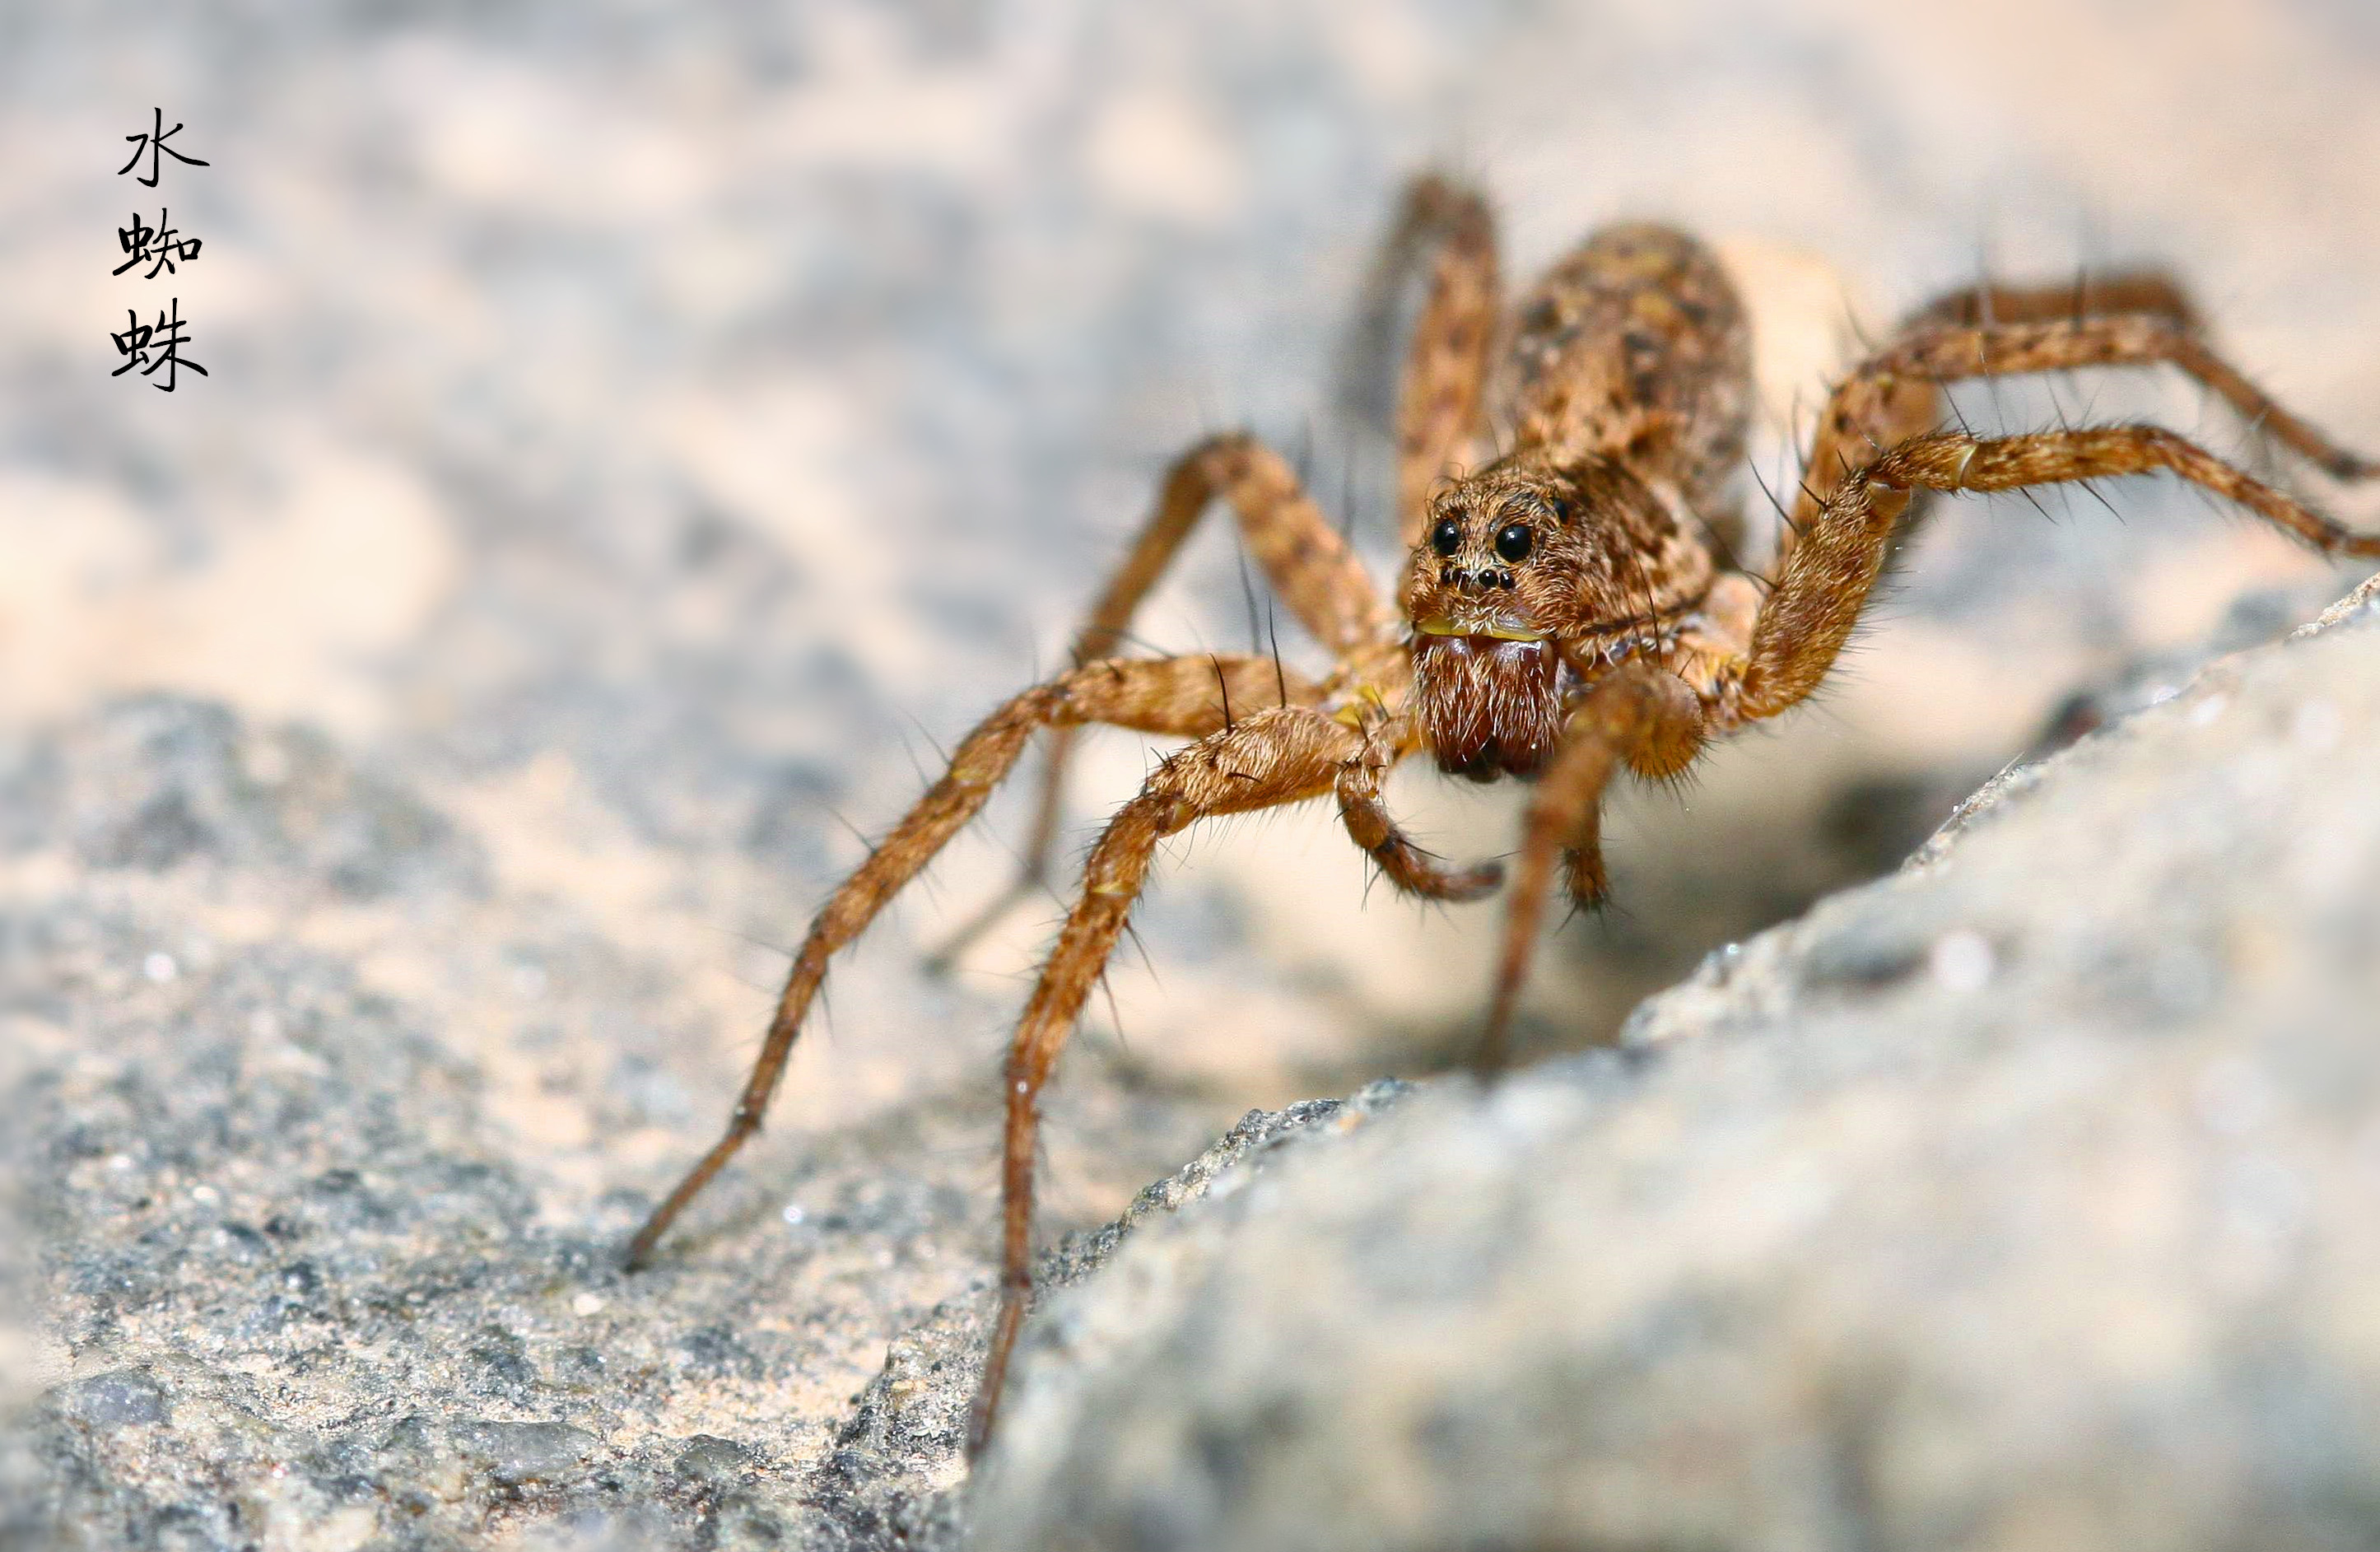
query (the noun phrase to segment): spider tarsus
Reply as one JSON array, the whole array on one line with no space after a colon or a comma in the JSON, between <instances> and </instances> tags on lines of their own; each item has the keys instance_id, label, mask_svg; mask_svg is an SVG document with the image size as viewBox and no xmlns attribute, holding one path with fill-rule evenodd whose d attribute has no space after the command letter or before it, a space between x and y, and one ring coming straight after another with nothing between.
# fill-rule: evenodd
<instances>
[{"instance_id":1,"label":"spider tarsus","mask_svg":"<svg viewBox=\"0 0 2380 1552\"><path fill-rule=\"evenodd\" d=\"M647 1270L654 1262L660 1241L666 1231L667 1221L657 1217L648 1222L629 1243L621 1258L622 1270L633 1274Z\"/></svg>"}]
</instances>

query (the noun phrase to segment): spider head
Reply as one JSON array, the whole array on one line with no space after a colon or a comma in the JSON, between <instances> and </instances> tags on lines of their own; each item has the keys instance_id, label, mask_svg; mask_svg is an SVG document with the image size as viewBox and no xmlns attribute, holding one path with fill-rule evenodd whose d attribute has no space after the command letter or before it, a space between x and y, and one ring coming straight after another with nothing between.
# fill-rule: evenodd
<instances>
[{"instance_id":1,"label":"spider head","mask_svg":"<svg viewBox=\"0 0 2380 1552\"><path fill-rule=\"evenodd\" d=\"M1425 531L1409 562L1404 604L1419 636L1540 643L1555 633L1568 589L1563 585L1574 516L1572 492L1546 479L1519 477L1500 467L1447 487L1433 501Z\"/></svg>"},{"instance_id":2,"label":"spider head","mask_svg":"<svg viewBox=\"0 0 2380 1552\"><path fill-rule=\"evenodd\" d=\"M1564 485L1500 466L1446 489L1433 502L1425 530L1408 563L1403 604L1415 629L1415 703L1441 769L1487 782L1505 773L1530 774L1539 767L1559 734L1559 652L1553 638L1562 619L1569 550L1574 546L1572 492Z\"/></svg>"},{"instance_id":3,"label":"spider head","mask_svg":"<svg viewBox=\"0 0 2380 1552\"><path fill-rule=\"evenodd\" d=\"M1511 458L1451 484L1435 497L1419 543L1409 557L1402 602L1412 625L1416 705L1441 769L1485 782L1504 774L1533 775L1559 737L1566 690L1562 647L1638 628L1699 598L1712 578L1709 555L1655 491L1616 462L1591 457L1560 467L1536 458Z\"/></svg>"}]
</instances>

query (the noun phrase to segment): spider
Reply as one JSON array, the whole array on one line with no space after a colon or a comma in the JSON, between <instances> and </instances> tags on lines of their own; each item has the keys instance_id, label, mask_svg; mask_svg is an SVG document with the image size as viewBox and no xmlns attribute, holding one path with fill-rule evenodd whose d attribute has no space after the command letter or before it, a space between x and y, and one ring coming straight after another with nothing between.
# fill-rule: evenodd
<instances>
[{"instance_id":1,"label":"spider","mask_svg":"<svg viewBox=\"0 0 2380 1552\"><path fill-rule=\"evenodd\" d=\"M1281 457L1244 433L1203 440L1171 466L1149 519L1076 638L1073 668L1002 704L959 745L948 769L820 910L798 951L766 1040L722 1136L650 1217L626 1252L632 1269L759 1125L830 960L978 813L1038 731L1051 734L1037 822L1018 886L976 926L1043 879L1057 831L1060 785L1074 729L1095 722L1185 740L1105 825L1006 1055L999 1311L969 1427L970 1456L987 1442L1029 1296L1038 1096L1123 931L1158 843L1207 818L1331 797L1352 839L1399 889L1434 901L1474 901L1504 881L1496 862L1450 869L1412 842L1382 804L1382 780L1400 760L1427 751L1443 770L1480 782L1532 780L1477 1065L1493 1074L1553 885L1589 908L1607 892L1597 833L1600 799L1620 767L1654 780L1681 774L1709 741L1790 709L1818 686L1852 631L1917 491L1988 491L2169 470L2330 553L2380 557L2380 536L2358 535L2171 431L2148 424L2070 427L1989 438L1939 428L1941 384L1972 377L2171 363L2222 396L2251 423L2341 480L2380 472L2277 404L2207 346L2182 289L2154 272L2052 287L1973 286L1922 307L1831 392L1767 577L1732 565L1728 484L1743 457L1753 392L1750 330L1738 295L1706 247L1674 228L1628 224L1592 234L1505 311L1492 215L1481 194L1432 174L1406 188L1383 272L1427 275L1401 381L1396 505L1407 555L1392 608ZM1117 657L1136 607L1218 497L1284 605L1336 659L1318 682L1258 656Z\"/></svg>"}]
</instances>

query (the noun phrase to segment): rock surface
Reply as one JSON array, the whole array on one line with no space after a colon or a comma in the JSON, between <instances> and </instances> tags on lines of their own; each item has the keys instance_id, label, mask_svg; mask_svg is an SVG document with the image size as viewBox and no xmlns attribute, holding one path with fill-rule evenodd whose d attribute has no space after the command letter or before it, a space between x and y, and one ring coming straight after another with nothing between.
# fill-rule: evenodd
<instances>
[{"instance_id":1,"label":"rock surface","mask_svg":"<svg viewBox=\"0 0 2380 1552\"><path fill-rule=\"evenodd\" d=\"M978 1546L1004 1549L1535 1546L2328 1547L2380 1537L2380 577L2298 640L2220 661L2177 695L1986 794L1895 878L1847 893L1741 947L1638 1011L1625 1051L1554 1062L1485 1095L1453 1081L1172 1231L1142 1236L1030 1327L1008 1426L978 1478Z\"/></svg>"}]
</instances>

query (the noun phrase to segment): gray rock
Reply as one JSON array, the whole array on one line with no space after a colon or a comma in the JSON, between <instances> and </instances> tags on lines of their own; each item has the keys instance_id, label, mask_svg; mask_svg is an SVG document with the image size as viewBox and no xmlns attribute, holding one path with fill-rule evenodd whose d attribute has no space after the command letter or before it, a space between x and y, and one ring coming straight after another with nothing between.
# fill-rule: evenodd
<instances>
[{"instance_id":1,"label":"gray rock","mask_svg":"<svg viewBox=\"0 0 2380 1552\"><path fill-rule=\"evenodd\" d=\"M754 1464L752 1453L747 1447L731 1440L706 1435L692 1437L674 1461L675 1472L684 1478L712 1487L741 1482Z\"/></svg>"},{"instance_id":2,"label":"gray rock","mask_svg":"<svg viewBox=\"0 0 2380 1552\"><path fill-rule=\"evenodd\" d=\"M169 1415L164 1388L152 1377L134 1372L117 1372L96 1376L62 1388L56 1401L63 1415L97 1429L161 1423Z\"/></svg>"},{"instance_id":3,"label":"gray rock","mask_svg":"<svg viewBox=\"0 0 2380 1552\"><path fill-rule=\"evenodd\" d=\"M1606 1546L2343 1547L2380 1538L2380 1347L2369 1313L2380 1287L2380 578L2293 641L2218 661L2177 695L2003 784L1896 878L1831 899L1639 1010L1628 1051L1558 1061L1486 1092L1445 1082L1334 1147L1311 1149L1217 1210L1141 1235L1035 1318L1003 1429L975 1485L978 1545L990 1549Z\"/></svg>"},{"instance_id":4,"label":"gray rock","mask_svg":"<svg viewBox=\"0 0 2380 1552\"><path fill-rule=\"evenodd\" d=\"M516 1486L531 1481L554 1481L575 1471L592 1450L597 1441L589 1432L559 1423L498 1422L472 1420L453 1424L449 1433L458 1452L476 1461L499 1486Z\"/></svg>"},{"instance_id":5,"label":"gray rock","mask_svg":"<svg viewBox=\"0 0 2380 1552\"><path fill-rule=\"evenodd\" d=\"M841 1519L856 1531L893 1524L914 1544L941 1546L960 1534L964 1444L997 1303L989 1288L944 1305L891 1343L882 1373L857 1397L827 1472L839 1489ZM1195 1159L1141 1192L1122 1218L1098 1231L1067 1236L1041 1260L1036 1277L1044 1291L1068 1287L1105 1265L1130 1238L1152 1223L1168 1223L1186 1212L1196 1219L1255 1184L1300 1149L1362 1129L1399 1102L1413 1085L1384 1079L1342 1100L1305 1100L1276 1111L1252 1110Z\"/></svg>"},{"instance_id":6,"label":"gray rock","mask_svg":"<svg viewBox=\"0 0 2380 1552\"><path fill-rule=\"evenodd\" d=\"M124 699L106 718L84 724L65 737L34 744L13 741L0 768L0 844L16 851L67 836L90 867L161 871L196 858L289 872L319 881L340 895L364 901L418 885L475 896L485 890L485 859L449 820L405 789L352 766L321 733L298 726L249 732L225 706L153 694Z\"/></svg>"}]
</instances>

